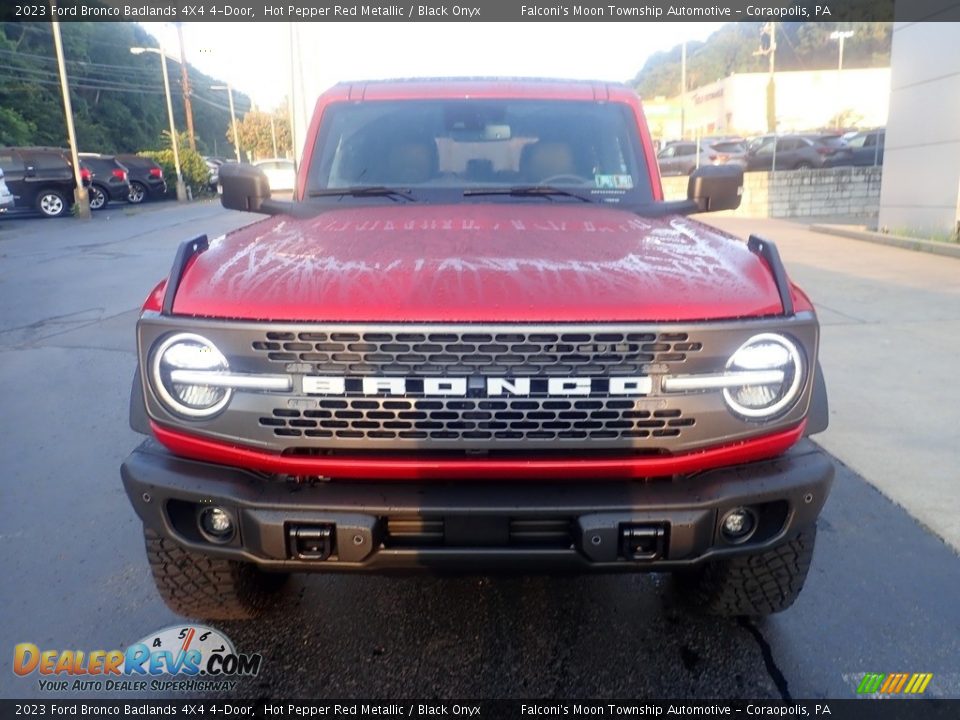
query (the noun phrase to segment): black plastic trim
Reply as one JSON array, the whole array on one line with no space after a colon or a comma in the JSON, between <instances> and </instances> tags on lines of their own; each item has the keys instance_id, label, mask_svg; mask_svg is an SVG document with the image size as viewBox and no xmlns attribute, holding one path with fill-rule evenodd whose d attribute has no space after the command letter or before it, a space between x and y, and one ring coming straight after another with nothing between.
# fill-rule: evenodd
<instances>
[{"instance_id":1,"label":"black plastic trim","mask_svg":"<svg viewBox=\"0 0 960 720\"><path fill-rule=\"evenodd\" d=\"M788 278L777 248L774 243L754 235L750 235L747 245L749 249L764 259L770 267L779 295L785 316L793 316L795 312Z\"/></svg>"},{"instance_id":2,"label":"black plastic trim","mask_svg":"<svg viewBox=\"0 0 960 720\"><path fill-rule=\"evenodd\" d=\"M173 455L149 439L127 458L120 469L127 495L145 526L187 548L210 555L255 563L266 570L345 572L478 568L482 565L505 569L523 568L535 572L549 568L586 572L635 571L681 569L715 558L763 551L815 522L829 493L834 472L832 459L807 440L777 458L668 479L643 481L511 482L507 476L498 482L405 482L370 479L359 482L299 483L225 466L188 460ZM384 517L451 518L522 518L533 520L569 519L575 529L571 547L494 547L475 542L455 547L391 547L381 544ZM226 546L201 541L180 532L170 518L168 509L172 502L219 505L238 517L240 541ZM784 507L777 526L738 546L721 541L716 522L731 508L745 505L755 507ZM334 527L336 558L322 562L291 559L287 540L290 526L328 526ZM618 551L623 526L665 527L668 540L660 557L625 559Z\"/></svg>"},{"instance_id":3,"label":"black plastic trim","mask_svg":"<svg viewBox=\"0 0 960 720\"><path fill-rule=\"evenodd\" d=\"M141 434L147 435L151 434L149 418L144 401L144 395L142 379L139 364L138 364L133 377L131 391L129 410L129 422L131 429Z\"/></svg>"},{"instance_id":4,"label":"black plastic trim","mask_svg":"<svg viewBox=\"0 0 960 720\"><path fill-rule=\"evenodd\" d=\"M161 314L166 315L172 315L173 304L187 264L194 255L204 252L209 246L207 235L201 235L190 240L182 242L177 250L166 286L162 305Z\"/></svg>"},{"instance_id":5,"label":"black plastic trim","mask_svg":"<svg viewBox=\"0 0 960 720\"><path fill-rule=\"evenodd\" d=\"M829 425L829 410L828 395L821 365L818 359L815 369L810 405L807 416L808 420L803 435L808 436L825 431Z\"/></svg>"}]
</instances>

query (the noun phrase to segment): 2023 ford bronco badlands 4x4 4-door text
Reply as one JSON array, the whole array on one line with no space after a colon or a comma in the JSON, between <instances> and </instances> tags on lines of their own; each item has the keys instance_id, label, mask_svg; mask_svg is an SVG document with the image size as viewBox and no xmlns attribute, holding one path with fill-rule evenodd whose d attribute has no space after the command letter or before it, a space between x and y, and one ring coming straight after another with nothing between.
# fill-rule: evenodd
<instances>
[{"instance_id":1,"label":"2023 ford bronco badlands 4x4 4-door text","mask_svg":"<svg viewBox=\"0 0 960 720\"><path fill-rule=\"evenodd\" d=\"M272 200L265 176L255 167L228 163L221 168L223 206L271 216L210 242L202 235L181 245L168 278L150 293L137 326L138 368L132 393L131 424L149 438L122 464L124 486L144 525L148 558L160 593L173 610L192 617L253 617L290 572L416 569L487 572L491 570L676 571L686 597L711 612L762 615L789 607L801 589L814 548L815 523L832 483L833 465L806 437L827 427L826 395L817 362L818 323L810 300L788 280L774 245L757 237L744 242L684 217L689 213L736 208L742 191L741 169L704 166L690 177L688 201L664 202L653 148L638 98L627 87L598 83L519 80L423 80L340 84L319 97L291 201Z\"/></svg>"}]
</instances>

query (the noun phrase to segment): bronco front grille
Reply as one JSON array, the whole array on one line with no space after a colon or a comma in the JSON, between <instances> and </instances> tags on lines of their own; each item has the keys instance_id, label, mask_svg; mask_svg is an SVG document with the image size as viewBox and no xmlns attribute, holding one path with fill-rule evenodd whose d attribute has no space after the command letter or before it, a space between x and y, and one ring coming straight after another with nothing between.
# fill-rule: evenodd
<instances>
[{"instance_id":1,"label":"bronco front grille","mask_svg":"<svg viewBox=\"0 0 960 720\"><path fill-rule=\"evenodd\" d=\"M684 429L695 425L695 418L686 416L678 409L639 410L634 400L609 398L561 399L530 398L520 399L436 399L326 398L319 400L317 409L301 410L280 407L259 418L260 425L271 429L276 437L291 437L366 440L523 441L580 440L621 440L647 438L677 438Z\"/></svg>"},{"instance_id":2,"label":"bronco front grille","mask_svg":"<svg viewBox=\"0 0 960 720\"><path fill-rule=\"evenodd\" d=\"M686 333L621 332L513 333L313 332L267 332L263 337L252 342L254 353L276 363L310 363L320 374L366 376L377 375L430 376L473 374L527 376L633 375L641 372L644 365L683 363L688 355L702 350L702 343L691 341Z\"/></svg>"},{"instance_id":3,"label":"bronco front grille","mask_svg":"<svg viewBox=\"0 0 960 720\"><path fill-rule=\"evenodd\" d=\"M720 391L665 392L662 384L664 377L722 373L731 355L750 337L761 332L784 332L806 349L808 364L815 356L817 340L814 316L799 314L795 319L763 318L691 323L564 323L352 324L237 321L147 315L139 324L141 367L150 367L151 352L172 333L189 331L206 337L228 360L232 374L290 379L286 390L236 388L225 410L209 419L191 420L172 415L148 382L146 398L149 417L209 439L281 453L429 453L456 454L515 453L560 454L588 449L592 452L680 453L737 441L800 423L806 411L809 388L790 411L770 423L753 423L731 413Z\"/></svg>"}]
</instances>

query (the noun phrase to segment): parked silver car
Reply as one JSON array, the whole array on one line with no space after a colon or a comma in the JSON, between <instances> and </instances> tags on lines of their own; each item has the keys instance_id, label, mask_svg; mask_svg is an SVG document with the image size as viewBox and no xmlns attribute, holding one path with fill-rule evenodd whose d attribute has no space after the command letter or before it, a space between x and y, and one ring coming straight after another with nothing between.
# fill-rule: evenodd
<instances>
[{"instance_id":1,"label":"parked silver car","mask_svg":"<svg viewBox=\"0 0 960 720\"><path fill-rule=\"evenodd\" d=\"M3 213L12 208L13 208L15 200L12 194L5 183L4 178L3 170L0 168L0 213Z\"/></svg>"},{"instance_id":2,"label":"parked silver car","mask_svg":"<svg viewBox=\"0 0 960 720\"><path fill-rule=\"evenodd\" d=\"M720 138L704 138L699 141L699 159L697 150L698 144L692 141L681 141L669 143L657 154L661 175L689 175L698 167L706 165L736 164L745 168L747 151L745 143L740 139Z\"/></svg>"}]
</instances>

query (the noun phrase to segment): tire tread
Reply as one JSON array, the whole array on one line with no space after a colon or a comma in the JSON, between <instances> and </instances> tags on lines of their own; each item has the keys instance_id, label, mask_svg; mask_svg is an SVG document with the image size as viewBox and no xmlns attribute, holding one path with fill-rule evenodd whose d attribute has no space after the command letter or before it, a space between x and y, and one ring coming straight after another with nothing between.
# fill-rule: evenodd
<instances>
[{"instance_id":1,"label":"tire tread","mask_svg":"<svg viewBox=\"0 0 960 720\"><path fill-rule=\"evenodd\" d=\"M812 526L779 545L763 552L711 562L687 582L688 600L699 609L711 615L732 616L763 616L783 611L794 603L802 589L811 563L816 537L816 527Z\"/></svg>"},{"instance_id":2,"label":"tire tread","mask_svg":"<svg viewBox=\"0 0 960 720\"><path fill-rule=\"evenodd\" d=\"M227 560L191 551L145 527L144 536L147 557L158 592L168 607L175 612L186 617L214 620L243 620L258 617L272 602L274 593L283 583L287 576L264 573L249 563Z\"/></svg>"}]
</instances>

